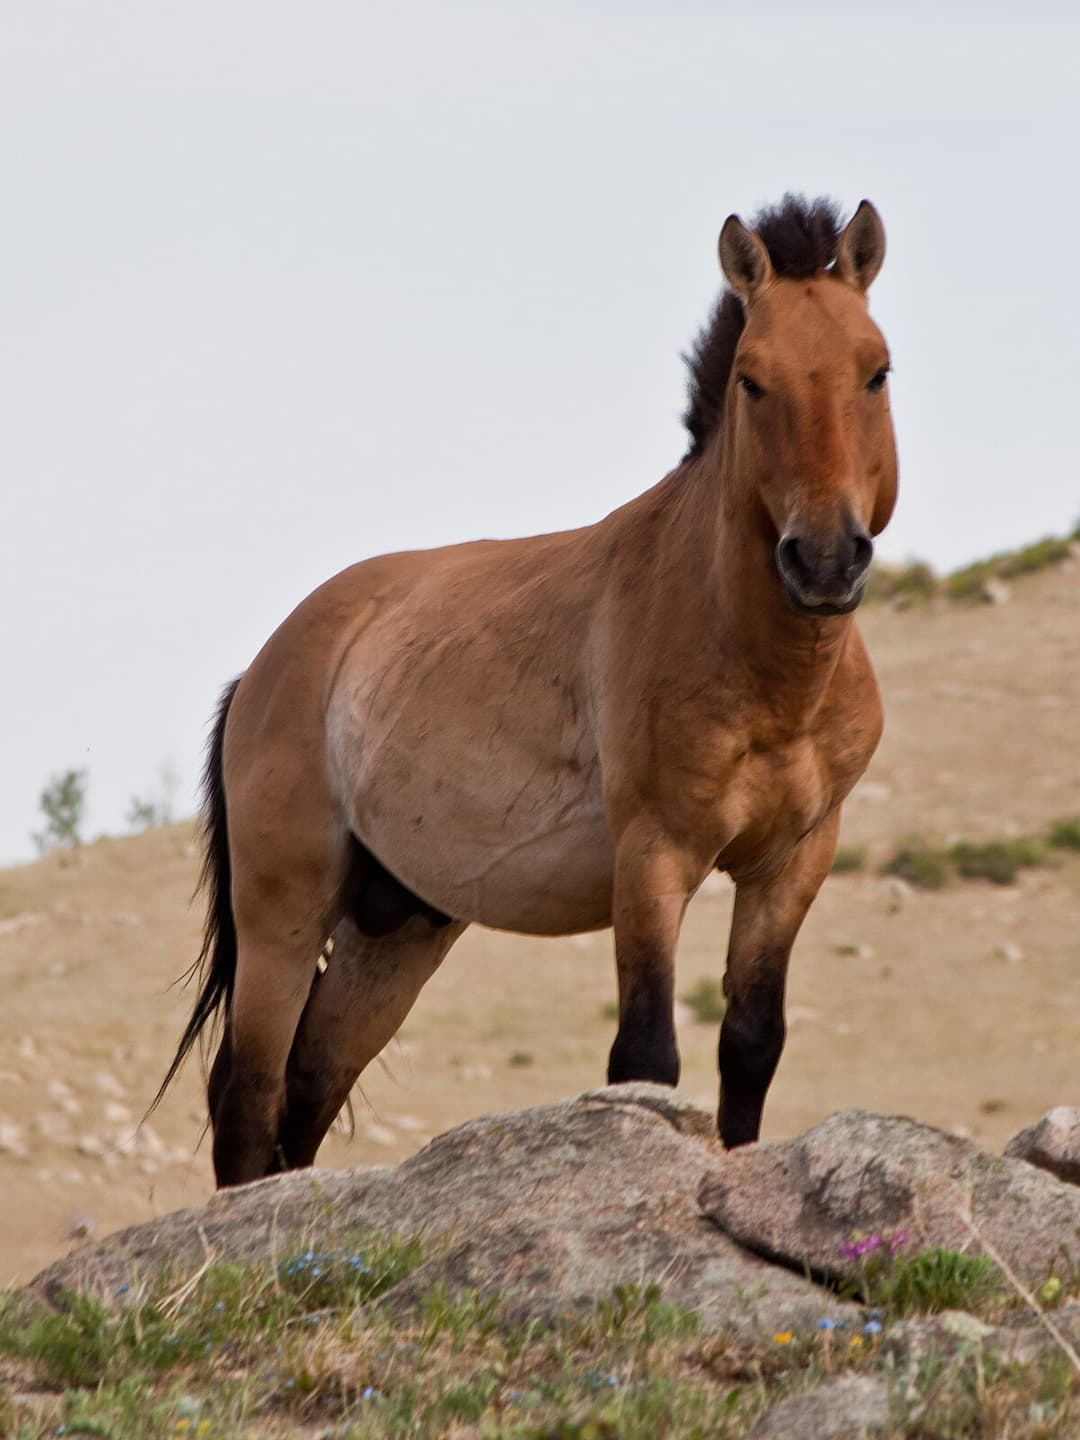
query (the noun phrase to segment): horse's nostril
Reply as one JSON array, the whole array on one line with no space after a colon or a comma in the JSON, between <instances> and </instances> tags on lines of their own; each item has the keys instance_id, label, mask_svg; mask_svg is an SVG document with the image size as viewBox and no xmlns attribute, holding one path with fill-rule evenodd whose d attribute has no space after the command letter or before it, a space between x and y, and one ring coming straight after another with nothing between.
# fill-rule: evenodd
<instances>
[{"instance_id":1,"label":"horse's nostril","mask_svg":"<svg viewBox=\"0 0 1080 1440\"><path fill-rule=\"evenodd\" d=\"M799 539L793 535L788 535L779 542L778 549L778 556L781 569L794 576L804 576L807 572L807 567L799 549Z\"/></svg>"},{"instance_id":2,"label":"horse's nostril","mask_svg":"<svg viewBox=\"0 0 1080 1440\"><path fill-rule=\"evenodd\" d=\"M870 536L863 532L856 534L853 539L852 575L857 577L865 573L871 562L873 554L873 543Z\"/></svg>"}]
</instances>

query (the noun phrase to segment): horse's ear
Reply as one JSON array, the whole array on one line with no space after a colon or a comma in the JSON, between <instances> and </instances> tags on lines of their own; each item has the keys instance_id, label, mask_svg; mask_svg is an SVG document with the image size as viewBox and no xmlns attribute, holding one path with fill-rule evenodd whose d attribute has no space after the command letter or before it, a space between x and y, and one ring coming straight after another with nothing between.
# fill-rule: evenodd
<instances>
[{"instance_id":1,"label":"horse's ear","mask_svg":"<svg viewBox=\"0 0 1080 1440\"><path fill-rule=\"evenodd\" d=\"M749 304L773 278L773 269L767 249L759 236L745 225L738 216L733 214L728 217L721 230L718 247L721 267L727 282L745 304Z\"/></svg>"},{"instance_id":2,"label":"horse's ear","mask_svg":"<svg viewBox=\"0 0 1080 1440\"><path fill-rule=\"evenodd\" d=\"M886 247L884 227L877 211L871 203L864 199L840 236L835 268L841 278L864 293L876 277L883 263Z\"/></svg>"}]
</instances>

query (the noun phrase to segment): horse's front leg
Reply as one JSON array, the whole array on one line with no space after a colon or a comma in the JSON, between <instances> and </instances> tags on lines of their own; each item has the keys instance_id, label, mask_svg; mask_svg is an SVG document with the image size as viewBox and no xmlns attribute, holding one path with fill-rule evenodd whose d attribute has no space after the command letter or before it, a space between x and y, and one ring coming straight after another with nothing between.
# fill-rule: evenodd
<instances>
[{"instance_id":1,"label":"horse's front leg","mask_svg":"<svg viewBox=\"0 0 1080 1440\"><path fill-rule=\"evenodd\" d=\"M784 997L789 958L794 939L834 859L839 825L839 809L797 844L781 871L763 880L738 880L724 986L727 1003L719 1044L720 1093L719 1132L723 1142L729 1149L758 1139L765 1097L779 1061L785 1040Z\"/></svg>"},{"instance_id":2,"label":"horse's front leg","mask_svg":"<svg viewBox=\"0 0 1080 1440\"><path fill-rule=\"evenodd\" d=\"M608 1080L611 1085L640 1079L670 1085L678 1084L680 1065L674 1027L674 967L677 942L686 904L700 880L689 857L654 828L641 823L630 826L617 842L613 915L619 999L619 1028L609 1057Z\"/></svg>"}]
</instances>

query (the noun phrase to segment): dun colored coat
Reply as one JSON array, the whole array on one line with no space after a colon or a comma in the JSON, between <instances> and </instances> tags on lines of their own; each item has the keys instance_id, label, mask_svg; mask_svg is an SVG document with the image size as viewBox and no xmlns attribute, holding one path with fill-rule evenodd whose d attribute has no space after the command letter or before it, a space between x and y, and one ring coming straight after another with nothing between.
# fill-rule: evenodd
<instances>
[{"instance_id":1,"label":"dun colored coat","mask_svg":"<svg viewBox=\"0 0 1080 1440\"><path fill-rule=\"evenodd\" d=\"M614 926L620 1011L608 1079L676 1083L680 1072L673 1021L675 951L686 905L714 867L730 873L737 887L724 986L728 1005L720 1036L720 1136L729 1147L754 1140L784 1040L784 990L790 947L834 857L841 805L868 763L883 724L878 691L852 612L860 601L876 535L894 509L897 469L887 390L888 350L867 309L866 292L884 258L883 226L867 201L841 231L833 205L788 198L749 228L732 215L720 233L720 262L729 287L690 359L689 453L658 485L590 527L565 533L383 556L353 566L314 591L285 621L221 701L206 777L208 915L201 990L166 1083L219 1008L225 1024L208 1085L217 1181L226 1186L309 1163L358 1076L399 1028L420 990L470 923L547 936ZM332 934L332 959L322 975L315 962Z\"/></svg>"}]
</instances>

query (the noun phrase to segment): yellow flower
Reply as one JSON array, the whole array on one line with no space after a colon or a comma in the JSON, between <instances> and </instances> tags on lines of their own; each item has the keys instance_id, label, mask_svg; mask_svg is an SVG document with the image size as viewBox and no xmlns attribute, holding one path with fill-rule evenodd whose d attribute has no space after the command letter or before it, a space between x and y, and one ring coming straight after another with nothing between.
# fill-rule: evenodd
<instances>
[{"instance_id":1,"label":"yellow flower","mask_svg":"<svg viewBox=\"0 0 1080 1440\"><path fill-rule=\"evenodd\" d=\"M189 1421L185 1418L177 1419L175 1426L175 1432L179 1434L185 1433L189 1428Z\"/></svg>"},{"instance_id":2,"label":"yellow flower","mask_svg":"<svg viewBox=\"0 0 1080 1440\"><path fill-rule=\"evenodd\" d=\"M792 1331L774 1332L774 1342L781 1345L785 1345L791 1343L794 1337Z\"/></svg>"},{"instance_id":3,"label":"yellow flower","mask_svg":"<svg viewBox=\"0 0 1080 1440\"><path fill-rule=\"evenodd\" d=\"M850 1348L855 1349L863 1347L863 1340L861 1336L853 1336L850 1342Z\"/></svg>"}]
</instances>

